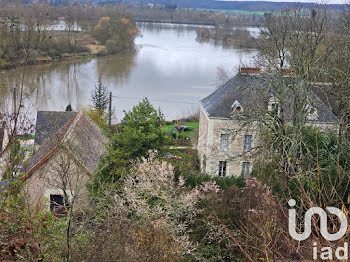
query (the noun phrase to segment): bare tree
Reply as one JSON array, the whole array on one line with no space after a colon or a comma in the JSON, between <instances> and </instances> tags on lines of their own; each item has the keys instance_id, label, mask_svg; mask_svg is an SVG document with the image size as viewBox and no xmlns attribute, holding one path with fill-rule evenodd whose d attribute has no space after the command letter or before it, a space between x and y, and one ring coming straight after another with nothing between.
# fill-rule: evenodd
<instances>
[{"instance_id":1,"label":"bare tree","mask_svg":"<svg viewBox=\"0 0 350 262\"><path fill-rule=\"evenodd\" d=\"M55 155L54 160L50 167L49 172L48 185L59 190L57 195L52 194L60 199L58 201L51 196L50 203L50 207L56 214L65 216L67 224L66 229L66 254L65 261L71 261L72 246L71 245L72 239L77 232L73 232L76 228L76 222L74 218L74 213L79 201L83 197L82 192L86 187L86 178L87 174L78 167L79 164L74 161L67 151L63 144L60 148L60 152ZM58 197L62 195L62 198Z\"/></svg>"}]
</instances>

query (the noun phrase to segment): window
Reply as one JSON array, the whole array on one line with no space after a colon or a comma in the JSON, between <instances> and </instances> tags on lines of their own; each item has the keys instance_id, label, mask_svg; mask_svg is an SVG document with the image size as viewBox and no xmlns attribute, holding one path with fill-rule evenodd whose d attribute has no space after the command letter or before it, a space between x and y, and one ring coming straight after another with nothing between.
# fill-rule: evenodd
<instances>
[{"instance_id":1,"label":"window","mask_svg":"<svg viewBox=\"0 0 350 262\"><path fill-rule=\"evenodd\" d=\"M251 163L249 162L243 162L242 167L242 173L241 171L242 176L246 178L250 176Z\"/></svg>"},{"instance_id":2,"label":"window","mask_svg":"<svg viewBox=\"0 0 350 262\"><path fill-rule=\"evenodd\" d=\"M64 202L64 198L63 195L55 194L51 194L50 197L50 210L53 211L58 214L65 214L66 212L67 204L65 200Z\"/></svg>"},{"instance_id":3,"label":"window","mask_svg":"<svg viewBox=\"0 0 350 262\"><path fill-rule=\"evenodd\" d=\"M219 176L226 176L227 165L227 161L219 161Z\"/></svg>"},{"instance_id":4,"label":"window","mask_svg":"<svg viewBox=\"0 0 350 262\"><path fill-rule=\"evenodd\" d=\"M242 108L241 104L236 100L235 101L232 105L231 107L232 109L232 113L236 112L240 112L243 111Z\"/></svg>"},{"instance_id":5,"label":"window","mask_svg":"<svg viewBox=\"0 0 350 262\"><path fill-rule=\"evenodd\" d=\"M307 116L308 120L318 120L318 113L316 108L309 105L307 105L308 117Z\"/></svg>"},{"instance_id":6,"label":"window","mask_svg":"<svg viewBox=\"0 0 350 262\"><path fill-rule=\"evenodd\" d=\"M243 150L244 152L248 152L251 151L252 147L252 135L245 135L244 137L243 146Z\"/></svg>"},{"instance_id":7,"label":"window","mask_svg":"<svg viewBox=\"0 0 350 262\"><path fill-rule=\"evenodd\" d=\"M269 113L273 116L279 116L280 112L280 106L279 101L276 97L272 96L271 95L268 105L268 109Z\"/></svg>"},{"instance_id":8,"label":"window","mask_svg":"<svg viewBox=\"0 0 350 262\"><path fill-rule=\"evenodd\" d=\"M228 150L229 144L229 135L227 134L221 134L220 141L220 149L223 150Z\"/></svg>"},{"instance_id":9,"label":"window","mask_svg":"<svg viewBox=\"0 0 350 262\"><path fill-rule=\"evenodd\" d=\"M276 103L271 103L271 113L277 116L279 113L279 104L275 102Z\"/></svg>"}]
</instances>

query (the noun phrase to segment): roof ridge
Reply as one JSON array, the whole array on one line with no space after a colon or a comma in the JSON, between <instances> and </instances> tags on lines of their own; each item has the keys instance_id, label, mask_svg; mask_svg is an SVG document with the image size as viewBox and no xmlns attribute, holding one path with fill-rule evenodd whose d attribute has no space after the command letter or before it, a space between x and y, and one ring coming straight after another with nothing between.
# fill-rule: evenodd
<instances>
[{"instance_id":1,"label":"roof ridge","mask_svg":"<svg viewBox=\"0 0 350 262\"><path fill-rule=\"evenodd\" d=\"M45 153L34 163L32 167L30 167L31 162L33 158L33 157L30 159L26 166L27 167L28 165L30 169L25 171L29 174L33 171L32 170L36 168L37 164L44 160L46 158L55 151L58 146L57 144L64 140L66 132L69 130L71 125L72 125L73 121L77 116L77 115L72 118L64 125L53 135L49 137L45 140L43 142L39 148L36 152L34 152L33 156L40 153L41 150L44 150L45 146L49 146L49 148L51 147L53 148L46 153ZM56 137L58 141L53 141ZM61 140L60 135L64 136ZM61 135L60 133L63 129L63 133ZM65 127L66 128L68 129L64 131ZM52 145L49 144L52 143Z\"/></svg>"},{"instance_id":2,"label":"roof ridge","mask_svg":"<svg viewBox=\"0 0 350 262\"><path fill-rule=\"evenodd\" d=\"M69 126L68 124L68 129L64 132L64 136L62 140L63 141L70 139L74 129L76 127L77 123L83 114L83 112L79 111L81 112L77 112L77 114L71 119L73 120L71 124Z\"/></svg>"},{"instance_id":3,"label":"roof ridge","mask_svg":"<svg viewBox=\"0 0 350 262\"><path fill-rule=\"evenodd\" d=\"M59 136L60 132L66 128L68 129L62 133L63 137L63 138L59 140L63 141L65 135L73 122L73 121L77 116L78 114L75 115L75 116L70 119L62 126L53 134L45 139L41 144L40 147L49 141L55 138L54 137L55 135ZM46 111L49 112L55 112L53 111ZM59 112L58 110L57 112Z\"/></svg>"}]
</instances>

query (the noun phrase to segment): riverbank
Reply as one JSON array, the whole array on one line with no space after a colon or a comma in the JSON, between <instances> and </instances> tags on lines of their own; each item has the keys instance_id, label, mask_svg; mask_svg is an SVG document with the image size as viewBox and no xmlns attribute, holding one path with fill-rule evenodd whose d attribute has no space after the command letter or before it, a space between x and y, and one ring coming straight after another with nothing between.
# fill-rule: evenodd
<instances>
[{"instance_id":1,"label":"riverbank","mask_svg":"<svg viewBox=\"0 0 350 262\"><path fill-rule=\"evenodd\" d=\"M225 44L234 46L238 48L247 48L251 49L256 48L256 44L257 38L253 37L250 32L244 29L245 28L239 29L224 28L216 27L213 29L205 28L201 27L201 28L197 30L197 39L202 42L209 41L209 40L220 41Z\"/></svg>"},{"instance_id":2,"label":"riverbank","mask_svg":"<svg viewBox=\"0 0 350 262\"><path fill-rule=\"evenodd\" d=\"M27 56L17 60L12 63L10 62L4 62L0 63L0 69L12 69L25 66L31 65L35 65L67 60L87 58L92 58L99 56L108 55L107 49L105 45L102 45L97 41L91 37L87 32L54 31L50 31L49 39L52 41L51 45L47 48L47 52L30 49Z\"/></svg>"},{"instance_id":3,"label":"riverbank","mask_svg":"<svg viewBox=\"0 0 350 262\"><path fill-rule=\"evenodd\" d=\"M30 17L31 19L16 22L6 21L0 25L0 69L7 69L16 68L20 66L47 63L52 61L68 59L90 57L99 55L114 54L128 51L134 49L134 39L139 34L135 24L126 14L116 11L109 16L101 17L96 24L93 22L86 22L84 27L78 23L70 25L68 21L62 20L63 24L54 29L55 25L44 24L38 17ZM33 24L37 25L34 28ZM64 30L61 29L63 25Z\"/></svg>"},{"instance_id":4,"label":"riverbank","mask_svg":"<svg viewBox=\"0 0 350 262\"><path fill-rule=\"evenodd\" d=\"M215 26L215 21L202 22L198 21L181 21L174 19L162 19L164 20L158 19L141 19L136 18L132 19L136 22L145 23L157 23L164 24L168 24L191 25L202 25Z\"/></svg>"}]
</instances>

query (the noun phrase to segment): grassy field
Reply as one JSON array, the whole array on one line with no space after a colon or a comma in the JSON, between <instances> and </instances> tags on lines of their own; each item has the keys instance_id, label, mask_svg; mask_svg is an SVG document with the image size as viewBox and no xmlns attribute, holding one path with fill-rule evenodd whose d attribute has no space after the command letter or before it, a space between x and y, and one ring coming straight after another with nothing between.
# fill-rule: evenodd
<instances>
[{"instance_id":1,"label":"grassy field","mask_svg":"<svg viewBox=\"0 0 350 262\"><path fill-rule=\"evenodd\" d=\"M198 136L198 134L199 122L185 122L181 125L188 126L191 128L189 130L182 132L178 132L178 136L181 137L187 137L191 138L192 143L196 143ZM171 130L175 128L175 125L166 125L164 129L165 132L169 132Z\"/></svg>"},{"instance_id":2,"label":"grassy field","mask_svg":"<svg viewBox=\"0 0 350 262\"><path fill-rule=\"evenodd\" d=\"M186 122L181 124L183 124L183 125L191 127L191 129L187 131L186 130L183 134L189 133L193 131L193 129L195 129L199 127L199 122ZM165 132L167 132L176 126L174 125L166 125L165 128Z\"/></svg>"}]
</instances>

